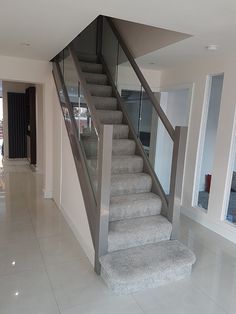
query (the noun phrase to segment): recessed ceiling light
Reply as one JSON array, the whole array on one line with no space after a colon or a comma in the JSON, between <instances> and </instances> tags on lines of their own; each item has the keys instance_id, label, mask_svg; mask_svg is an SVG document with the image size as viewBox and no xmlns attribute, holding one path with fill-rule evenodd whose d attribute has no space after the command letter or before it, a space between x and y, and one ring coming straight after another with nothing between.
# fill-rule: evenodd
<instances>
[{"instance_id":1,"label":"recessed ceiling light","mask_svg":"<svg viewBox=\"0 0 236 314\"><path fill-rule=\"evenodd\" d=\"M218 49L219 47L219 46L215 44L211 44L209 45L208 45L205 47L207 50L214 51Z\"/></svg>"},{"instance_id":2,"label":"recessed ceiling light","mask_svg":"<svg viewBox=\"0 0 236 314\"><path fill-rule=\"evenodd\" d=\"M22 46L29 47L30 45L30 43L25 42L21 42L20 45Z\"/></svg>"},{"instance_id":3,"label":"recessed ceiling light","mask_svg":"<svg viewBox=\"0 0 236 314\"><path fill-rule=\"evenodd\" d=\"M16 296L19 296L19 291L17 291L13 294Z\"/></svg>"}]
</instances>

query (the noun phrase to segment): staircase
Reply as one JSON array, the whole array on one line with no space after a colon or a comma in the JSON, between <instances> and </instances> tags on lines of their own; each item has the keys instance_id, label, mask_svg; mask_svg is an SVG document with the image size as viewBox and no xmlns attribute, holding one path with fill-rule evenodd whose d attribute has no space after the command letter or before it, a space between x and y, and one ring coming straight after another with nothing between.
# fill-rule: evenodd
<instances>
[{"instance_id":1,"label":"staircase","mask_svg":"<svg viewBox=\"0 0 236 314\"><path fill-rule=\"evenodd\" d=\"M117 108L117 100L112 94L112 88L108 83L108 79L104 72L102 64L97 63L97 56L83 55L79 61L80 66L94 105L101 123L113 125L112 165L111 170L111 187L108 240L108 251L106 255L100 257L101 271L101 276L110 288L117 294L132 293L143 289L155 287L183 278L191 273L191 268L195 261L195 256L189 249L176 240L171 240L172 224L161 214L162 202L159 196L151 191L153 182L151 176L143 171L143 158L136 154L136 142L129 138L129 126L123 123L123 112ZM96 158L97 152L96 140L91 136L83 136L83 142L89 168L92 173L96 171L97 162Z\"/></svg>"}]
</instances>

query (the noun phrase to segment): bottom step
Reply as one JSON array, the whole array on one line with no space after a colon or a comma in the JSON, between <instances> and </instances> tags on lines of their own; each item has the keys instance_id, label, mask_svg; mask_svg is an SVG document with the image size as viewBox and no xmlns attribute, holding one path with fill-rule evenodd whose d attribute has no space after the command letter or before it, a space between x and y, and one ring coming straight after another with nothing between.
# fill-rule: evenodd
<instances>
[{"instance_id":1,"label":"bottom step","mask_svg":"<svg viewBox=\"0 0 236 314\"><path fill-rule=\"evenodd\" d=\"M132 293L149 288L153 288L175 281L182 279L187 276L190 275L192 267L196 260L195 256L186 246L175 240L168 241L163 241L155 244L151 244L114 252L101 257L100 259L101 265L101 276L110 288L117 294L127 294Z\"/></svg>"}]
</instances>

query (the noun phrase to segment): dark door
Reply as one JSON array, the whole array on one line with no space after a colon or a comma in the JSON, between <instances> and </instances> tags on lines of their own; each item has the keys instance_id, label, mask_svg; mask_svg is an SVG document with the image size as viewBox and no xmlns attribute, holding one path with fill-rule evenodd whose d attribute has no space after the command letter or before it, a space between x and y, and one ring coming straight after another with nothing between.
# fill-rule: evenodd
<instances>
[{"instance_id":1,"label":"dark door","mask_svg":"<svg viewBox=\"0 0 236 314\"><path fill-rule=\"evenodd\" d=\"M27 130L26 113L25 94L19 93L8 93L8 120L9 154L9 158L27 158L27 151L26 134Z\"/></svg>"},{"instance_id":2,"label":"dark door","mask_svg":"<svg viewBox=\"0 0 236 314\"><path fill-rule=\"evenodd\" d=\"M26 96L27 116L27 120L28 130L27 134L30 138L30 153L29 151L30 156L29 156L31 164L36 165L37 160L36 159L36 153L37 155L36 146L36 96L35 87L30 87L26 89Z\"/></svg>"}]
</instances>

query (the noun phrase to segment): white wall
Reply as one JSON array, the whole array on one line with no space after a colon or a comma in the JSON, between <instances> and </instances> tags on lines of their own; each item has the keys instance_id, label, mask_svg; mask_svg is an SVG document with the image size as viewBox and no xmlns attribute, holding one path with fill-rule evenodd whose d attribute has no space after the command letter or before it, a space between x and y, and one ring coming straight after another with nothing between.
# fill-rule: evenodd
<instances>
[{"instance_id":1,"label":"white wall","mask_svg":"<svg viewBox=\"0 0 236 314\"><path fill-rule=\"evenodd\" d=\"M129 66L124 66L120 65L118 69L118 77L117 82L118 80L118 89L120 90L122 89L139 90L141 89L140 82L139 82L135 73ZM143 74L148 83L154 92L159 90L160 83L161 79L161 71L157 71L143 68L142 71Z\"/></svg>"},{"instance_id":2,"label":"white wall","mask_svg":"<svg viewBox=\"0 0 236 314\"><path fill-rule=\"evenodd\" d=\"M81 189L70 145L68 136L57 95L55 90L53 110L54 114L53 121L53 197L58 206L62 211L67 221L73 230L81 245L86 253L92 264L94 264L94 251L85 208Z\"/></svg>"},{"instance_id":3,"label":"white wall","mask_svg":"<svg viewBox=\"0 0 236 314\"><path fill-rule=\"evenodd\" d=\"M211 55L209 58L197 60L196 62L183 64L175 68L163 71L161 79L161 87L165 88L173 86L188 84L193 84L193 94L188 135L186 163L184 175L182 204L184 213L211 229L233 241L236 242L236 232L234 227L224 221L224 214L227 207L227 197L231 182L231 175L230 162L233 157L232 154L234 128L236 95L235 83L236 75L236 57L230 57L219 59ZM208 209L208 213L193 206L193 200L197 198L196 182L200 179L197 176L201 161L201 155L203 147L203 140L202 136L207 102L207 92L206 83L208 74L215 75L220 73L224 73L224 82L222 94L219 121L217 133L215 153L213 165L211 190Z\"/></svg>"}]
</instances>

